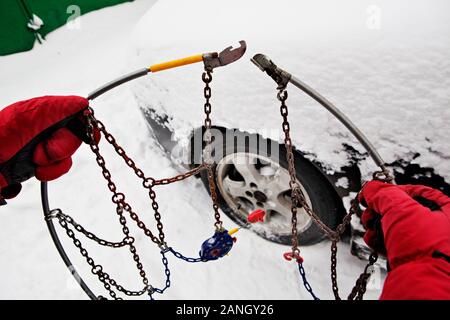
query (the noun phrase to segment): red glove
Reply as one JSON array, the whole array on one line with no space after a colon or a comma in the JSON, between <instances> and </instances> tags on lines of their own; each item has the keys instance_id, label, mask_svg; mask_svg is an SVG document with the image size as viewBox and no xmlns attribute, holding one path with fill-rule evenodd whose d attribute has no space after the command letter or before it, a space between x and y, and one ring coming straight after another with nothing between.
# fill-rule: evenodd
<instances>
[{"instance_id":1,"label":"red glove","mask_svg":"<svg viewBox=\"0 0 450 320\"><path fill-rule=\"evenodd\" d=\"M360 201L368 207L363 214L362 222L368 229L364 238L367 244L382 253L386 253L391 270L386 278L381 299L450 299L450 198L439 191L431 188L419 185L410 185L398 186L377 181L370 181L363 189L360 194ZM377 225L381 225L382 231L377 230Z\"/></svg>"},{"instance_id":2,"label":"red glove","mask_svg":"<svg viewBox=\"0 0 450 320\"><path fill-rule=\"evenodd\" d=\"M0 202L14 197L21 191L21 183L33 176L42 181L48 181L53 180L68 172L72 164L71 157L81 144L82 141L89 142L82 112L88 108L88 102L85 98L74 96L45 96L15 103L0 111ZM100 134L96 133L96 141Z\"/></svg>"}]
</instances>

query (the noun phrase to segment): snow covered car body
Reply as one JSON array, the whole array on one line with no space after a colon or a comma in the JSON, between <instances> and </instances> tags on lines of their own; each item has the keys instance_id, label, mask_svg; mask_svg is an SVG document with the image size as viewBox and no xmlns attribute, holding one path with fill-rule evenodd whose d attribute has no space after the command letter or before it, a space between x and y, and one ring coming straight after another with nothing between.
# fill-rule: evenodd
<instances>
[{"instance_id":1,"label":"snow covered car body","mask_svg":"<svg viewBox=\"0 0 450 320\"><path fill-rule=\"evenodd\" d=\"M449 23L445 13L450 7L446 1L435 1L432 6L426 1L379 1L375 6L369 1L352 0L338 1L240 1L232 0L225 2L201 0L189 1L166 0L157 2L138 23L134 33L133 64L139 65L163 61L201 52L219 51L230 45L237 46L239 40L246 39L248 48L245 56L233 64L214 71L212 84L212 122L218 130L255 134L283 145L279 102L276 98L275 84L249 61L255 53L265 53L280 66L300 78L336 104L371 140L387 163L394 167L398 182L419 182L433 185L449 192L450 168L446 163L450 157L447 140L450 112L447 106L450 99L450 61L446 58L450 55ZM325 193L325 197L334 197L334 214L342 214L343 205L348 205L348 198L337 204L335 198L354 194L377 168L353 136L331 115L297 89L288 85L288 100L291 135L299 158L306 159L325 177L336 194ZM202 69L198 64L158 74L134 82L132 88L138 103L158 139L175 161L188 165L182 155L190 154L193 132L201 132L203 123L203 84L201 80ZM297 168L300 176L303 168Z\"/></svg>"}]
</instances>

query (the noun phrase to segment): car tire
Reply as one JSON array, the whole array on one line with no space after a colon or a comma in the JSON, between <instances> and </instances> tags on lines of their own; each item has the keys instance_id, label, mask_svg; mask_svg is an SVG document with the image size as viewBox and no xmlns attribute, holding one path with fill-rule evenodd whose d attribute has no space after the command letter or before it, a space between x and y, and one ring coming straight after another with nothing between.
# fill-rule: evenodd
<instances>
[{"instance_id":1,"label":"car tire","mask_svg":"<svg viewBox=\"0 0 450 320\"><path fill-rule=\"evenodd\" d=\"M295 162L297 179L301 186L305 195L308 199L311 206L316 213L327 226L334 228L340 223L344 213L344 208L341 201L330 182L327 179L322 171L314 164L303 156L299 151L295 151ZM212 143L213 150L223 150L222 159L215 159L215 163L212 168L217 174L222 160L230 156L246 154L250 156L256 155L257 157L261 156L258 147L249 143L255 137L264 143L272 142L278 149L278 157L265 154L262 161L270 160L277 161L280 168L279 170L287 170L288 166L286 155L286 149L284 145L262 138L258 135L250 134L235 130L231 130L233 135L238 137L238 139L234 139L233 143L227 143L226 138L220 139L216 139ZM246 220L246 216L241 206L239 210L232 202L230 205L230 197L219 187L220 177L216 175L216 187L220 208L228 217L240 226L246 228L250 228L262 237L270 241L287 245L291 243L291 230L288 232L275 232L262 228L256 228ZM318 226L312 220L303 230L299 230L298 239L300 245L311 245L319 242L325 238L324 234ZM209 185L206 171L202 171L201 178L205 187L209 191ZM230 131L225 129L223 133ZM228 135L224 134L223 136L228 138ZM247 211L247 215L252 211Z\"/></svg>"}]
</instances>

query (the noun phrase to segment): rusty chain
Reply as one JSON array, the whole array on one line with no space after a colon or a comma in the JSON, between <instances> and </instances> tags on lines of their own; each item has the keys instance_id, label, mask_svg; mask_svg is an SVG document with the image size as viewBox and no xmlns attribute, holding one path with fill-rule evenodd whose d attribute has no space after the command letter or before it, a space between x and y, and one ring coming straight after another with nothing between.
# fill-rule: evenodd
<instances>
[{"instance_id":1,"label":"rusty chain","mask_svg":"<svg viewBox=\"0 0 450 320\"><path fill-rule=\"evenodd\" d=\"M120 248L126 246L130 241L134 241L133 237L125 238L119 242L114 242L108 241L98 237L93 233L87 230L81 225L75 221L72 217L68 215L63 213L60 209L55 209L46 219L51 219L56 218L65 220L68 224L72 225L77 232L81 233L89 239L103 246L114 248Z\"/></svg>"},{"instance_id":2,"label":"rusty chain","mask_svg":"<svg viewBox=\"0 0 450 320\"><path fill-rule=\"evenodd\" d=\"M177 182L182 181L192 176L194 176L200 173L201 171L206 170L206 164L202 164L189 171L179 175L169 178L165 178L158 180L154 180L154 184L155 186L160 185L165 185Z\"/></svg>"},{"instance_id":3,"label":"rusty chain","mask_svg":"<svg viewBox=\"0 0 450 320\"><path fill-rule=\"evenodd\" d=\"M158 238L156 238L140 219L125 200L125 195L122 193L116 193L116 187L114 183L111 179L111 174L105 166L105 159L100 155L98 146L95 141L90 143L91 150L96 154L96 160L102 171L104 177L108 183L108 187L114 195L112 200L115 204L115 197L122 204L125 211L129 212L130 216L137 224L139 228L143 229L145 234L151 238L153 242L161 246L165 244L165 235L163 229L163 225L161 221L161 216L159 212L159 206L156 200L156 194L153 188L156 180L153 178L147 178L143 172L127 154L121 146L117 143L115 139L106 129L106 128L102 122L94 117L92 109L91 112L87 117L88 127L88 132L91 136L91 139L94 139L93 131L95 126L104 136L107 141L112 145L116 152L124 161L127 166L133 170L136 176L142 180L142 184L144 188L148 189L148 193L154 213L154 217L159 231Z\"/></svg>"},{"instance_id":4,"label":"rusty chain","mask_svg":"<svg viewBox=\"0 0 450 320\"><path fill-rule=\"evenodd\" d=\"M369 261L367 265L365 267L364 271L359 277L356 282L356 283L349 296L348 295L348 300L362 300L364 294L366 290L367 282L369 279L371 275L372 271L372 266L374 265L378 258L378 256L376 252L372 252L370 256L369 257Z\"/></svg>"},{"instance_id":5,"label":"rusty chain","mask_svg":"<svg viewBox=\"0 0 450 320\"><path fill-rule=\"evenodd\" d=\"M215 182L215 176L213 168L214 160L212 154L212 122L210 117L211 111L211 105L210 101L211 95L211 88L209 85L212 80L212 70L206 69L202 75L202 79L205 84L204 91L204 96L205 100L204 109L205 116L204 125L204 139L205 145L203 151L203 166L205 166L207 173L208 183L212 201L213 201L213 206L215 221L214 225L217 231L221 231L223 230L221 218L219 210L218 200Z\"/></svg>"},{"instance_id":6,"label":"rusty chain","mask_svg":"<svg viewBox=\"0 0 450 320\"><path fill-rule=\"evenodd\" d=\"M292 257L301 259L298 244L297 217L297 210L302 207L317 225L331 241L331 273L332 289L336 300L340 300L337 278L337 244L350 223L352 216L358 212L359 206L358 195L352 200L350 210L344 217L341 223L333 230L321 221L321 220L308 204L296 178L295 160L293 152L293 147L290 135L290 125L288 119L288 108L286 104L288 94L284 87L278 91L277 98L281 103L280 112L283 120L282 125L282 129L284 133L284 141L286 149L286 154L290 179L289 185L291 190L291 196L292 202L291 206L292 220ZM356 283L348 297L349 300L358 299L362 299L366 289L367 283L371 274L370 270L377 260L378 256L375 252L371 252L368 263L357 280ZM382 170L374 173L373 178L388 182L392 182L393 178L387 169L383 167Z\"/></svg>"},{"instance_id":7,"label":"rusty chain","mask_svg":"<svg viewBox=\"0 0 450 320\"><path fill-rule=\"evenodd\" d=\"M72 218L65 214L59 209L53 210L48 218L56 218L61 227L65 230L68 237L72 240L75 247L79 249L80 253L86 260L86 261L91 268L91 273L97 276L99 280L112 298L116 300L121 300L121 298L117 296L117 294L112 287L114 287L119 291L128 296L139 296L148 292L151 298L152 288L147 283L141 291L134 291L128 290L119 284L105 271L102 265L95 263L94 259L91 258L87 250L83 246L80 240L75 235L74 231L69 226L69 224L76 226L77 224ZM130 251L136 251L132 243L134 242L134 238L127 236L124 241L124 246L126 245L130 246ZM82 232L82 231L75 227L77 231Z\"/></svg>"},{"instance_id":8,"label":"rusty chain","mask_svg":"<svg viewBox=\"0 0 450 320\"><path fill-rule=\"evenodd\" d=\"M112 299L121 299L117 294L116 290L128 296L140 296L147 293L151 299L154 292L163 293L170 285L170 272L165 254L170 248L166 245L164 229L154 187L160 185L165 185L181 181L198 174L206 169L213 206L215 221L214 225L217 231L223 230L219 208L213 168L214 161L212 157L211 110L210 100L211 96L211 89L209 84L212 80L211 70L205 70L201 78L205 84L204 95L206 101L204 106L205 118L204 124L205 128L204 140L205 144L202 164L189 171L170 178L157 179L146 177L144 173L117 142L115 138L108 132L104 124L94 116L94 111L89 107L84 114L90 149L95 154L97 163L107 184L108 188L112 194L111 200L115 205L124 238L121 242L113 242L102 239L86 229L72 218L58 209L52 211L46 219L56 219L90 266L92 274L96 275ZM96 133L104 136L106 140L134 173L142 182L143 187L147 189L158 231L158 236L154 235L128 203L124 194L118 190L99 148ZM144 288L138 291L127 290L108 274L100 264L96 264L75 234L70 226L89 239L104 247L119 248L128 246L143 284ZM130 217L143 232L148 237L161 248L162 260L167 278L165 289L154 288L150 285L140 257L134 244L135 240L130 234L124 212L128 213ZM98 295L99 299L104 297Z\"/></svg>"},{"instance_id":9,"label":"rusty chain","mask_svg":"<svg viewBox=\"0 0 450 320\"><path fill-rule=\"evenodd\" d=\"M89 145L92 151L95 155L97 164L101 168L102 174L107 183L107 186L113 195L111 199L116 206L116 212L119 217L119 221L122 227L122 231L125 236L121 242L111 242L98 237L93 233L87 230L68 215L63 213L58 209L52 212L48 217L49 219L56 218L61 226L66 232L87 262L91 267L91 272L95 274L113 299L120 299L114 289L128 296L140 296L147 293L151 299L154 292L162 293L170 284L168 262L164 255L167 246L161 220L161 216L158 210L159 206L156 200L156 194L153 186L164 185L184 180L206 169L206 165L201 165L185 173L169 178L157 180L153 178L147 178L144 173L126 153L122 147L117 143L115 139L107 130L103 123L94 117L93 109L89 109L85 115L87 127L87 131L90 141ZM108 143L112 145L116 152L124 161L127 166L133 170L136 176L142 180L142 185L149 190L149 197L151 201L159 234L157 238L139 218L125 198L125 195L117 190L117 186L112 179L111 172L107 169L105 160L96 141L95 133L97 129L104 136ZM102 246L117 248L128 246L134 260L140 276L145 287L138 291L127 290L108 274L104 270L102 265L98 264L90 257L88 252L82 245L80 240L76 238L75 233L70 229L69 225L73 226L75 230ZM135 239L130 236L125 216L123 215L124 211L129 213L131 219L135 221L137 226L145 232L143 233L162 249L163 256L162 261L165 267L165 273L167 277L165 289L160 289L154 288L150 285L136 248L134 245Z\"/></svg>"},{"instance_id":10,"label":"rusty chain","mask_svg":"<svg viewBox=\"0 0 450 320\"><path fill-rule=\"evenodd\" d=\"M292 219L291 218L292 226L292 258L300 258L300 251L298 247L297 220L297 208L305 206L297 200L301 198L302 192L297 182L295 168L294 157L292 149L292 141L290 137L290 125L288 121L288 110L287 106L285 102L287 100L288 94L286 90L280 90L277 95L278 100L281 102L280 111L283 118L282 128L285 135L285 139L284 140L286 148L286 152L288 164L288 169L290 177L289 185L291 190L291 195L292 203L291 207Z\"/></svg>"}]
</instances>

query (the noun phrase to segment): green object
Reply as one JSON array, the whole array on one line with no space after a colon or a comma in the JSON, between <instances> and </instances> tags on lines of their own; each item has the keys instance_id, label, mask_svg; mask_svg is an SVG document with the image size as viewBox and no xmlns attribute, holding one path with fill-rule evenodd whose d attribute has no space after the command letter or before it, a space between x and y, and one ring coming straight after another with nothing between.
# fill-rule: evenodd
<instances>
[{"instance_id":1,"label":"green object","mask_svg":"<svg viewBox=\"0 0 450 320\"><path fill-rule=\"evenodd\" d=\"M67 23L68 19L78 12L76 6L78 6L81 15L89 12L95 10L125 2L129 2L134 0L0 0L0 55L5 55L32 49L36 40L43 38L52 31ZM45 23L37 30L32 29L27 26L34 13Z\"/></svg>"}]
</instances>

